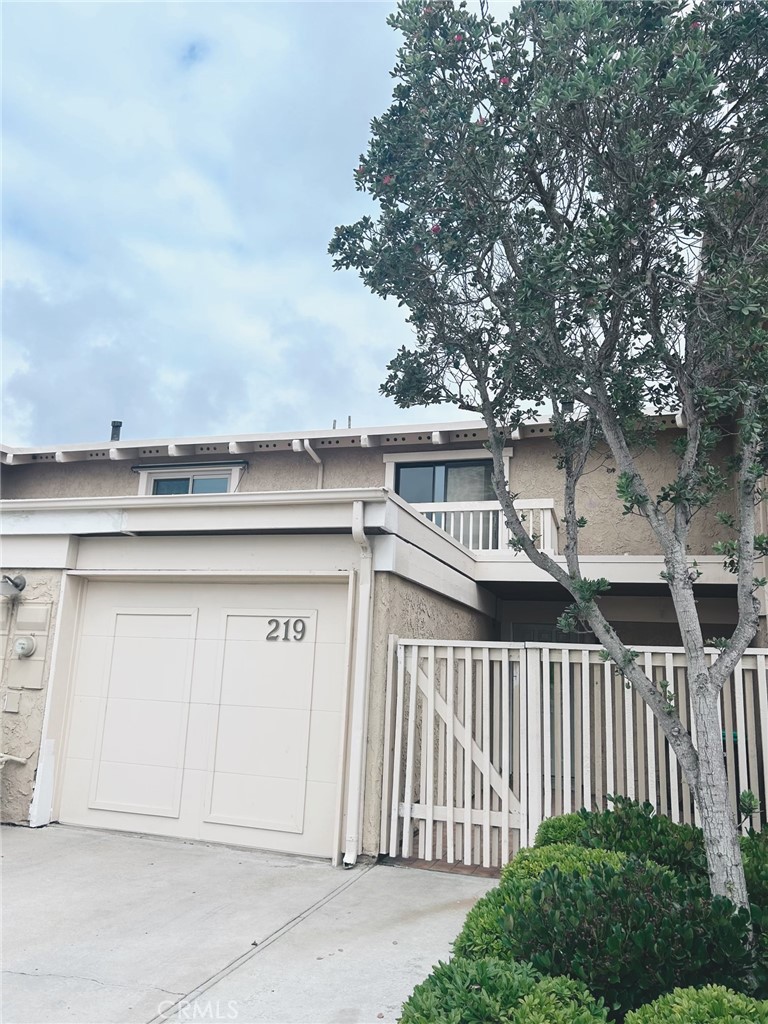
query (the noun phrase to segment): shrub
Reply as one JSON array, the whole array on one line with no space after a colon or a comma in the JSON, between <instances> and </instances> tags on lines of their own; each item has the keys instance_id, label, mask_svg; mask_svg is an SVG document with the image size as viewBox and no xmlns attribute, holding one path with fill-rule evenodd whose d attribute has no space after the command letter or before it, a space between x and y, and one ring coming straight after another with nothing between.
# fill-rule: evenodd
<instances>
[{"instance_id":1,"label":"shrub","mask_svg":"<svg viewBox=\"0 0 768 1024\"><path fill-rule=\"evenodd\" d=\"M586 845L618 851L643 859L648 858L678 874L689 876L702 882L708 879L702 830L694 826L675 823L663 815L657 815L648 802L642 804L624 797L613 797L613 809L597 813L581 811L585 824Z\"/></svg>"},{"instance_id":2,"label":"shrub","mask_svg":"<svg viewBox=\"0 0 768 1024\"><path fill-rule=\"evenodd\" d=\"M467 915L462 929L453 944L453 952L457 956L469 959L490 958L498 957L503 959L506 955L506 935L504 925L504 914L509 898L508 892L500 887L494 887L478 900Z\"/></svg>"},{"instance_id":3,"label":"shrub","mask_svg":"<svg viewBox=\"0 0 768 1024\"><path fill-rule=\"evenodd\" d=\"M544 978L527 963L505 963L492 959L469 961L455 959L448 964L439 963L428 978L416 988L404 1005L400 1019L401 1024L593 1024L606 1021L606 1012L581 983L565 978Z\"/></svg>"},{"instance_id":4,"label":"shrub","mask_svg":"<svg viewBox=\"0 0 768 1024\"><path fill-rule=\"evenodd\" d=\"M734 1024L768 1024L768 1002L762 1002L734 992L724 987L711 985L698 989L692 988L678 989L627 1015L625 1024L715 1024L719 1022Z\"/></svg>"},{"instance_id":5,"label":"shrub","mask_svg":"<svg viewBox=\"0 0 768 1024\"><path fill-rule=\"evenodd\" d=\"M578 843L586 845L582 840L586 824L584 817L578 813L570 813L543 820L537 830L534 843L534 847L545 847L553 844L568 843Z\"/></svg>"},{"instance_id":6,"label":"shrub","mask_svg":"<svg viewBox=\"0 0 768 1024\"><path fill-rule=\"evenodd\" d=\"M508 884L523 883L531 883L539 877L546 868L556 866L564 874L575 872L581 875L588 873L593 864L608 863L618 869L626 860L626 855L608 850L584 848L573 843L561 843L538 848L526 848L519 851L512 861L503 868L501 876L502 887Z\"/></svg>"},{"instance_id":7,"label":"shrub","mask_svg":"<svg viewBox=\"0 0 768 1024\"><path fill-rule=\"evenodd\" d=\"M715 982L741 988L753 965L753 956L746 944L750 917L745 910L738 910L727 900L707 895L700 887L692 887L661 866L630 859L620 871L607 864L595 864L587 876L564 875L555 867L547 869L528 891L509 886L506 913L507 941L502 946L505 958L528 960L546 975L568 975L582 982L622 1018L624 1013L678 986Z\"/></svg>"},{"instance_id":8,"label":"shrub","mask_svg":"<svg viewBox=\"0 0 768 1024\"><path fill-rule=\"evenodd\" d=\"M494 957L507 958L506 931L504 921L510 885L530 890L545 868L556 866L565 874L573 872L584 874L596 863L608 863L617 868L626 860L625 855L603 850L590 850L571 844L560 844L538 849L522 849L503 870L500 886L488 891L470 910L461 931L453 943L455 955L472 959Z\"/></svg>"},{"instance_id":9,"label":"shrub","mask_svg":"<svg viewBox=\"0 0 768 1024\"><path fill-rule=\"evenodd\" d=\"M768 829L761 832L751 831L740 839L747 887L750 901L768 912Z\"/></svg>"}]
</instances>

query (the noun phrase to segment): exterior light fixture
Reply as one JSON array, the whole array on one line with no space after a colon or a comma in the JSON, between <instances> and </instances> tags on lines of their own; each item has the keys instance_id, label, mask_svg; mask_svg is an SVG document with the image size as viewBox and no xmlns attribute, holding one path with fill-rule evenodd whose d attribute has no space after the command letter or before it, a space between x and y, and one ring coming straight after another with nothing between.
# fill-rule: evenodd
<instances>
[{"instance_id":1,"label":"exterior light fixture","mask_svg":"<svg viewBox=\"0 0 768 1024\"><path fill-rule=\"evenodd\" d=\"M7 597L13 599L18 598L26 586L26 580L23 575L19 575L12 577L6 574L0 580L0 596Z\"/></svg>"}]
</instances>

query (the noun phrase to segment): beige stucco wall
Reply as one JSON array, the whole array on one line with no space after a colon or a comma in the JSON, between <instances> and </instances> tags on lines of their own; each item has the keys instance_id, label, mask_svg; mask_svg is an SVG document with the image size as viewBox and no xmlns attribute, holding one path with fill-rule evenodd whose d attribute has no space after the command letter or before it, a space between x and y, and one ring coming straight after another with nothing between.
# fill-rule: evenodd
<instances>
[{"instance_id":1,"label":"beige stucco wall","mask_svg":"<svg viewBox=\"0 0 768 1024\"><path fill-rule=\"evenodd\" d=\"M138 494L139 475L131 468L142 464L139 460L126 462L112 461L59 463L45 462L2 467L0 487L4 499L123 496ZM239 488L240 493L315 489L318 481L318 467L308 454L287 451L243 455L247 464ZM346 448L338 450L318 450L323 463L323 488L377 487L384 485L385 472L381 449ZM166 464L183 469L183 461L165 460ZM198 457L195 462L216 462L217 458ZM155 465L162 460L150 460ZM238 457L226 456L227 460Z\"/></svg>"},{"instance_id":2,"label":"beige stucco wall","mask_svg":"<svg viewBox=\"0 0 768 1024\"><path fill-rule=\"evenodd\" d=\"M605 472L614 465L601 454L594 456L579 486L579 513L589 521L580 534L582 554L659 554L649 526L638 516L623 516L621 505L615 494L616 474ZM139 462L103 462L39 463L3 468L2 497L9 499L132 495L138 492L138 474L130 468ZM550 436L538 438L529 437L514 443L511 464L511 489L525 499L553 498L561 518L563 479L555 464L556 449ZM316 489L319 469L308 454L282 450L244 455L247 466L239 487L241 493ZM384 486L385 470L382 455L386 449L342 448L317 448L324 465L324 488L373 487ZM672 430L660 436L657 449L638 455L638 464L653 491L675 477L674 456L671 445L678 431ZM692 554L712 554L712 544L723 532L714 515L719 511L733 511L733 493L729 491L710 509L698 512L691 527L690 548ZM425 460L440 459L440 449L421 450ZM561 547L565 540L561 524Z\"/></svg>"},{"instance_id":3,"label":"beige stucco wall","mask_svg":"<svg viewBox=\"0 0 768 1024\"><path fill-rule=\"evenodd\" d=\"M604 452L598 452L590 460L577 492L578 514L587 518L587 526L580 531L580 549L582 554L658 554L659 550L649 526L637 515L622 515L622 506L616 495L616 481L615 464ZM563 476L556 466L556 447L550 438L524 440L515 444L511 464L511 490L524 499L553 498L560 521L560 547L564 546L563 505ZM657 448L637 455L637 465L653 494L676 477L675 458L671 445L679 431L670 431L659 437ZM692 554L711 554L714 541L723 534L716 518L717 511L734 512L732 491L727 491L710 508L697 513L691 527L689 549ZM724 447L718 454L718 461L723 462L728 454Z\"/></svg>"},{"instance_id":4,"label":"beige stucco wall","mask_svg":"<svg viewBox=\"0 0 768 1024\"><path fill-rule=\"evenodd\" d=\"M138 475L131 470L131 462L104 462L34 463L3 467L1 482L3 499L13 499L124 496L138 494Z\"/></svg>"},{"instance_id":5,"label":"beige stucco wall","mask_svg":"<svg viewBox=\"0 0 768 1024\"><path fill-rule=\"evenodd\" d=\"M23 574L28 582L19 601L11 605L6 598L1 599L2 630L0 637L3 653L2 675L0 681L0 715L2 722L2 753L26 759L25 765L9 761L2 769L2 786L0 790L0 816L3 823L27 824L37 767L62 575L60 570L28 570L23 567L1 569L12 576ZM34 636L38 647L31 659L20 659L12 654L13 643L17 635ZM11 710L12 702L18 700L18 711Z\"/></svg>"},{"instance_id":6,"label":"beige stucco wall","mask_svg":"<svg viewBox=\"0 0 768 1024\"><path fill-rule=\"evenodd\" d=\"M370 672L363 828L363 853L376 856L379 851L382 777L383 771L387 657L388 639L390 633L402 638L415 637L426 639L483 640L493 639L494 622L483 614L390 573L375 573L375 583Z\"/></svg>"}]
</instances>

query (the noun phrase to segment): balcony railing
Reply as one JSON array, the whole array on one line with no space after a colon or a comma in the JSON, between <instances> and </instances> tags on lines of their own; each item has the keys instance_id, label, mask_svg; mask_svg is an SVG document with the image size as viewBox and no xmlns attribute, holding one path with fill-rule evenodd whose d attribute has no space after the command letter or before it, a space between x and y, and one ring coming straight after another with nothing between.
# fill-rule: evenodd
<instances>
[{"instance_id":1,"label":"balcony railing","mask_svg":"<svg viewBox=\"0 0 768 1024\"><path fill-rule=\"evenodd\" d=\"M496 501L452 502L414 504L414 507L433 523L472 551L495 551L515 554L510 545L512 536L506 525L501 507ZM559 524L552 499L516 500L515 506L522 518L528 535L532 538L537 548L551 555L558 555L558 530Z\"/></svg>"}]
</instances>

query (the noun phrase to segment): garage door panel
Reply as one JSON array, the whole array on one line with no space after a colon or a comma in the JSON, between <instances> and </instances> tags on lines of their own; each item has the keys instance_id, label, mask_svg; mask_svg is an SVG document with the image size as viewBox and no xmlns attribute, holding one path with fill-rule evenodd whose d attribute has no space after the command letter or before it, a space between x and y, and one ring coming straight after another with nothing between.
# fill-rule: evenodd
<instances>
[{"instance_id":1,"label":"garage door panel","mask_svg":"<svg viewBox=\"0 0 768 1024\"><path fill-rule=\"evenodd\" d=\"M209 772L213 770L214 764L216 735L219 712L218 704L208 703L190 703L187 727L187 738L185 752L185 770Z\"/></svg>"},{"instance_id":2,"label":"garage door panel","mask_svg":"<svg viewBox=\"0 0 768 1024\"><path fill-rule=\"evenodd\" d=\"M221 704L261 707L309 708L311 700L314 647L310 643L276 644L263 641L231 641L228 637L222 675Z\"/></svg>"},{"instance_id":3,"label":"garage door panel","mask_svg":"<svg viewBox=\"0 0 768 1024\"><path fill-rule=\"evenodd\" d=\"M295 646L311 646L316 641L316 610L279 608L274 606L268 609L240 609L227 611L226 640L238 641L267 642L278 648L289 648Z\"/></svg>"},{"instance_id":4,"label":"garage door panel","mask_svg":"<svg viewBox=\"0 0 768 1024\"><path fill-rule=\"evenodd\" d=\"M68 756L80 759L87 759L90 764L97 750L97 744L106 708L106 699L102 697L96 697L88 695L78 696L73 699L71 724L68 736L67 751Z\"/></svg>"},{"instance_id":5,"label":"garage door panel","mask_svg":"<svg viewBox=\"0 0 768 1024\"><path fill-rule=\"evenodd\" d=\"M109 666L112 655L113 645L113 638L109 636L91 636L82 638L79 646L74 686L75 693L84 697L106 697L109 686Z\"/></svg>"},{"instance_id":6,"label":"garage door panel","mask_svg":"<svg viewBox=\"0 0 768 1024\"><path fill-rule=\"evenodd\" d=\"M164 640L187 639L194 634L193 623L197 613L196 609L180 609L152 611L129 609L119 611L114 633L116 637L155 639Z\"/></svg>"},{"instance_id":7,"label":"garage door panel","mask_svg":"<svg viewBox=\"0 0 768 1024\"><path fill-rule=\"evenodd\" d=\"M214 771L291 779L304 778L306 770L309 723L309 712L299 710L221 706L219 714Z\"/></svg>"},{"instance_id":8,"label":"garage door panel","mask_svg":"<svg viewBox=\"0 0 768 1024\"><path fill-rule=\"evenodd\" d=\"M304 832L310 842L328 844L332 842L333 823L335 812L335 805L337 788L335 784L310 780L307 782L305 802Z\"/></svg>"},{"instance_id":9,"label":"garage door panel","mask_svg":"<svg viewBox=\"0 0 768 1024\"><path fill-rule=\"evenodd\" d=\"M267 830L301 833L303 827L303 815L305 787L304 779L300 780L218 772L213 776L207 821Z\"/></svg>"},{"instance_id":10,"label":"garage door panel","mask_svg":"<svg viewBox=\"0 0 768 1024\"><path fill-rule=\"evenodd\" d=\"M344 670L347 649L343 643L329 643L320 641L315 645L313 678L312 709L331 711L341 711L343 707L346 681Z\"/></svg>"},{"instance_id":11,"label":"garage door panel","mask_svg":"<svg viewBox=\"0 0 768 1024\"><path fill-rule=\"evenodd\" d=\"M90 808L120 811L132 814L143 814L178 818L182 777L182 771L178 769L133 763L113 762L102 759L99 763L92 784L92 794L89 803Z\"/></svg>"},{"instance_id":12,"label":"garage door panel","mask_svg":"<svg viewBox=\"0 0 768 1024\"><path fill-rule=\"evenodd\" d=\"M309 780L334 783L338 775L339 765L339 753L341 737L341 713L312 710L310 738L307 762L307 776Z\"/></svg>"},{"instance_id":13,"label":"garage door panel","mask_svg":"<svg viewBox=\"0 0 768 1024\"><path fill-rule=\"evenodd\" d=\"M109 697L117 699L136 697L146 700L171 701L188 700L191 672L191 658L193 651L193 642L188 639L176 639L116 637L111 660ZM118 615L118 624L123 617Z\"/></svg>"},{"instance_id":14,"label":"garage door panel","mask_svg":"<svg viewBox=\"0 0 768 1024\"><path fill-rule=\"evenodd\" d=\"M194 667L191 686L190 697L192 704L218 704L221 686L222 666L224 658L225 646L223 638L213 639L202 639L198 637L195 642L194 653Z\"/></svg>"},{"instance_id":15,"label":"garage door panel","mask_svg":"<svg viewBox=\"0 0 768 1024\"><path fill-rule=\"evenodd\" d=\"M188 707L187 703L122 699L111 699L106 704L100 760L175 768L181 768L184 761Z\"/></svg>"}]
</instances>

